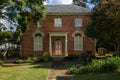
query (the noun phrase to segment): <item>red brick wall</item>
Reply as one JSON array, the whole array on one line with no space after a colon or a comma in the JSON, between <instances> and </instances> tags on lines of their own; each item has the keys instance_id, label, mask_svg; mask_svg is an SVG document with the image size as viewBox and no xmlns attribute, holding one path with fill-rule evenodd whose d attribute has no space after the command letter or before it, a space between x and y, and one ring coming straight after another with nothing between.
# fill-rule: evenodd
<instances>
[{"instance_id":1,"label":"red brick wall","mask_svg":"<svg viewBox=\"0 0 120 80\"><path fill-rule=\"evenodd\" d=\"M49 32L68 32L68 53L71 54L80 54L80 52L88 51L89 50L93 52L94 55L95 51L95 41L85 36L84 35L83 51L74 51L74 38L72 37L72 33L77 30L79 30L83 32L85 31L85 28L87 24L90 20L90 15L47 15L45 19L42 24L42 27L41 27L37 29L34 27L33 26L32 22L28 23L30 24L30 26L29 30L24 33L22 39L22 52L21 50L23 57L26 57L36 55L41 56L44 52L45 51L49 52ZM43 51L39 51L35 52L33 48L33 39L32 34L33 34L35 30L39 30L44 32L45 36L44 38L43 36ZM79 17L83 19L83 26L79 28L76 28L74 25L74 18L77 18L75 17ZM62 18L62 27L54 27L54 18L58 18L56 17Z\"/></svg>"}]
</instances>

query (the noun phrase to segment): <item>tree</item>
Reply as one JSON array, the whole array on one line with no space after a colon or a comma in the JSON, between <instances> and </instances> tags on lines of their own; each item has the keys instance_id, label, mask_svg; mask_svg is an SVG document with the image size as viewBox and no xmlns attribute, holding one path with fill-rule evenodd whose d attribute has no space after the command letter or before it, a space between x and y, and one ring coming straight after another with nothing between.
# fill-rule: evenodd
<instances>
[{"instance_id":1,"label":"tree","mask_svg":"<svg viewBox=\"0 0 120 80\"><path fill-rule=\"evenodd\" d=\"M93 8L92 16L92 20L87 27L86 31L86 35L90 37L95 38L99 41L100 40L104 42L108 42L113 45L117 56L118 54L119 56L120 44L120 26L119 28L120 24L120 2L119 0L115 0L119 2L115 3L114 3L111 1L106 2L108 3L104 3L96 5L94 9Z\"/></svg>"},{"instance_id":2,"label":"tree","mask_svg":"<svg viewBox=\"0 0 120 80\"><path fill-rule=\"evenodd\" d=\"M87 4L87 0L73 0L73 3L76 5L81 6L87 8L88 7Z\"/></svg>"},{"instance_id":3,"label":"tree","mask_svg":"<svg viewBox=\"0 0 120 80\"><path fill-rule=\"evenodd\" d=\"M20 38L22 34L23 33L29 28L28 23L30 21L32 21L35 26L38 27L40 26L40 22L41 22L45 15L45 9L46 9L44 5L43 6L43 2L46 0L3 0L1 1L0 2L0 15L5 15L7 16L9 20L11 20L16 23L18 23L17 28L17 29L14 35L15 35L15 39L18 41L20 41ZM5 13L2 12L3 8L5 11Z\"/></svg>"}]
</instances>

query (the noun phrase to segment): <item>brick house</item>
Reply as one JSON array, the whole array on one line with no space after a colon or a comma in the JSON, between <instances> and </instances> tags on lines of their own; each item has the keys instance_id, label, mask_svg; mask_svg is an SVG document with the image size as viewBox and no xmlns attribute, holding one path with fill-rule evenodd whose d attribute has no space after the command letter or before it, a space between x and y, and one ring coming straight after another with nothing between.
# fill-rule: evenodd
<instances>
[{"instance_id":1,"label":"brick house","mask_svg":"<svg viewBox=\"0 0 120 80\"><path fill-rule=\"evenodd\" d=\"M71 54L75 54L76 55L81 53L82 52L88 51L92 51L93 55L95 52L95 48L96 48L95 44L95 40L92 39L87 37L84 32L85 32L86 26L91 19L90 18L90 10L76 5L47 5L46 16L44 20L42 21L42 25L38 28L32 27L35 26L31 23L30 22L30 27L28 31L27 31L23 34L22 39L21 53L23 57L27 57L36 55L38 56L42 56L45 51L50 52L48 53L52 56L67 56Z\"/></svg>"}]
</instances>

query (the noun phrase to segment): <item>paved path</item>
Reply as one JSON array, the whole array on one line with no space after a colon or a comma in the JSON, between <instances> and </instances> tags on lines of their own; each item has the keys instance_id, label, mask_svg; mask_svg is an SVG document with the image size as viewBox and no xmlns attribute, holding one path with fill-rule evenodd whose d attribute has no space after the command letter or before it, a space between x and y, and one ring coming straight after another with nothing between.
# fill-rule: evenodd
<instances>
[{"instance_id":1,"label":"paved path","mask_svg":"<svg viewBox=\"0 0 120 80\"><path fill-rule=\"evenodd\" d=\"M47 80L73 80L73 77L71 76L66 75L66 68L63 62L61 61L55 61L54 63L53 61L50 71L49 69Z\"/></svg>"}]
</instances>

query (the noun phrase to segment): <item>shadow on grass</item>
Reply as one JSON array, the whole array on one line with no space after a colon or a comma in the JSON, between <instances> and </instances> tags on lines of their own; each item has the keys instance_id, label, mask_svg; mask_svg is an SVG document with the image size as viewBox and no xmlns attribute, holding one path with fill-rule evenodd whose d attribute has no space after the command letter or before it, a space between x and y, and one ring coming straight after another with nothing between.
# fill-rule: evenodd
<instances>
[{"instance_id":1,"label":"shadow on grass","mask_svg":"<svg viewBox=\"0 0 120 80\"><path fill-rule=\"evenodd\" d=\"M47 69L51 67L51 63L40 63L38 64L39 63L35 64L36 65L30 68L47 68Z\"/></svg>"}]
</instances>

